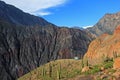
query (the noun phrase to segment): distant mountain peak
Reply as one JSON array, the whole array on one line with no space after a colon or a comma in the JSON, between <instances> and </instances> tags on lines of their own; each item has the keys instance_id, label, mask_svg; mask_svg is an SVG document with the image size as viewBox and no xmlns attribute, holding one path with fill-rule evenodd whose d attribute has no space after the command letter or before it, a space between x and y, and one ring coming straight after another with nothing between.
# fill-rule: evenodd
<instances>
[{"instance_id":1,"label":"distant mountain peak","mask_svg":"<svg viewBox=\"0 0 120 80\"><path fill-rule=\"evenodd\" d=\"M87 30L85 31L87 31L96 36L96 37L102 35L104 33L113 34L114 31L118 24L119 26L120 22L120 12L119 12L112 14L108 13L103 16L98 22L99 23L96 23L93 27L85 29Z\"/></svg>"},{"instance_id":2,"label":"distant mountain peak","mask_svg":"<svg viewBox=\"0 0 120 80\"><path fill-rule=\"evenodd\" d=\"M120 16L120 12L116 12L118 13L107 13L106 12L105 17L115 17Z\"/></svg>"}]
</instances>

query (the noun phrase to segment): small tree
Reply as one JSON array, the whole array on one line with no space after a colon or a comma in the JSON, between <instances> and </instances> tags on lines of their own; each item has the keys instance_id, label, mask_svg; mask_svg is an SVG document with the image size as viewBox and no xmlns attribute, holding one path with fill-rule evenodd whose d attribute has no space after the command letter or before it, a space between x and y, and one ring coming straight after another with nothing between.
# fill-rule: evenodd
<instances>
[{"instance_id":1,"label":"small tree","mask_svg":"<svg viewBox=\"0 0 120 80\"><path fill-rule=\"evenodd\" d=\"M49 77L53 76L52 75L52 66L50 62L49 64Z\"/></svg>"},{"instance_id":2,"label":"small tree","mask_svg":"<svg viewBox=\"0 0 120 80\"><path fill-rule=\"evenodd\" d=\"M113 60L118 57L116 51L113 51Z\"/></svg>"},{"instance_id":3,"label":"small tree","mask_svg":"<svg viewBox=\"0 0 120 80\"><path fill-rule=\"evenodd\" d=\"M86 66L89 66L89 63L87 58L86 61Z\"/></svg>"},{"instance_id":4,"label":"small tree","mask_svg":"<svg viewBox=\"0 0 120 80\"><path fill-rule=\"evenodd\" d=\"M84 66L84 61L82 57L81 62L82 69Z\"/></svg>"},{"instance_id":5,"label":"small tree","mask_svg":"<svg viewBox=\"0 0 120 80\"><path fill-rule=\"evenodd\" d=\"M57 79L60 80L61 76L61 65L60 63L57 71Z\"/></svg>"},{"instance_id":6,"label":"small tree","mask_svg":"<svg viewBox=\"0 0 120 80\"><path fill-rule=\"evenodd\" d=\"M43 65L42 72L42 73L43 78L46 74L46 72L44 67Z\"/></svg>"},{"instance_id":7,"label":"small tree","mask_svg":"<svg viewBox=\"0 0 120 80\"><path fill-rule=\"evenodd\" d=\"M105 63L106 58L105 54L103 54L101 58L103 63L104 61Z\"/></svg>"},{"instance_id":8,"label":"small tree","mask_svg":"<svg viewBox=\"0 0 120 80\"><path fill-rule=\"evenodd\" d=\"M83 61L83 65L85 66L89 66L89 64L88 59L84 58Z\"/></svg>"},{"instance_id":9,"label":"small tree","mask_svg":"<svg viewBox=\"0 0 120 80\"><path fill-rule=\"evenodd\" d=\"M60 80L60 72L61 71L57 70L57 79Z\"/></svg>"}]
</instances>

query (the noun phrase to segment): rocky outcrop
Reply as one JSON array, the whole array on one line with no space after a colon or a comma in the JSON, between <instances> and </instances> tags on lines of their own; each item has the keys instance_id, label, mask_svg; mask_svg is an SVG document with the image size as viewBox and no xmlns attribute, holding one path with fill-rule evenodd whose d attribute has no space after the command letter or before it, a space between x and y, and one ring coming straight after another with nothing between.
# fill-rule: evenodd
<instances>
[{"instance_id":1,"label":"rocky outcrop","mask_svg":"<svg viewBox=\"0 0 120 80\"><path fill-rule=\"evenodd\" d=\"M114 61L113 68L116 69L120 69L120 56L118 59L117 57Z\"/></svg>"},{"instance_id":2,"label":"rocky outcrop","mask_svg":"<svg viewBox=\"0 0 120 80\"><path fill-rule=\"evenodd\" d=\"M89 48L86 54L85 53L85 58L86 56L89 60L88 59L89 63L91 63L92 64L100 62L107 58L115 58L119 56L120 56L120 26L118 26L114 32L114 34L112 35L104 34L99 37L90 43Z\"/></svg>"},{"instance_id":3,"label":"rocky outcrop","mask_svg":"<svg viewBox=\"0 0 120 80\"><path fill-rule=\"evenodd\" d=\"M20 10L10 5L5 4L4 2L0 1L0 80L15 80L19 77L41 65L46 63L52 60L54 60L62 58L72 58L75 56L79 56L77 57L83 56L87 49L87 47L91 41L92 40L87 33L78 29L67 28L63 27L60 28L48 22L41 18L30 15L26 13L24 13Z\"/></svg>"},{"instance_id":4,"label":"rocky outcrop","mask_svg":"<svg viewBox=\"0 0 120 80\"><path fill-rule=\"evenodd\" d=\"M112 34L116 27L116 26L120 24L120 12L113 14L107 14L102 18L101 18L97 24L92 27L86 29L85 31L90 32L93 36L97 37L105 33Z\"/></svg>"}]
</instances>

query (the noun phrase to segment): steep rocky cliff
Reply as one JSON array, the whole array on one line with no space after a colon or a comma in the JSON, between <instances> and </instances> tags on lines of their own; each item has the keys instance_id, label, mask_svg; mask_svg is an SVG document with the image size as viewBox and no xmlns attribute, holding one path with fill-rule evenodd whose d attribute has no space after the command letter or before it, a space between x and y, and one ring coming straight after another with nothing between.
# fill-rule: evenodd
<instances>
[{"instance_id":1,"label":"steep rocky cliff","mask_svg":"<svg viewBox=\"0 0 120 80\"><path fill-rule=\"evenodd\" d=\"M107 14L104 16L102 16L104 17L100 19L97 24L90 28L88 28L85 30L91 33L95 36L97 37L104 33L112 34L117 25L119 25L120 23L120 12L113 14Z\"/></svg>"},{"instance_id":2,"label":"steep rocky cliff","mask_svg":"<svg viewBox=\"0 0 120 80\"><path fill-rule=\"evenodd\" d=\"M72 58L75 56L79 56L79 57L85 53L87 49L88 44L90 43L91 39L87 34L82 31L75 29L63 28L59 28L55 26L51 25L45 26L44 27L38 26L30 27L20 26L16 26L5 22L0 22L0 70L1 72L0 76L0 80L13 80L31 70L41 65L50 61L50 60L54 60L60 58Z\"/></svg>"},{"instance_id":3,"label":"steep rocky cliff","mask_svg":"<svg viewBox=\"0 0 120 80\"><path fill-rule=\"evenodd\" d=\"M115 29L114 34L110 35L108 34L104 34L99 37L90 43L87 53L86 52L85 56L88 60L90 64L93 64L101 62L105 59L108 58L108 59L113 58L120 56L120 25Z\"/></svg>"},{"instance_id":4,"label":"steep rocky cliff","mask_svg":"<svg viewBox=\"0 0 120 80\"><path fill-rule=\"evenodd\" d=\"M92 40L91 37L89 37L87 33L78 29L66 28L65 27L61 28L58 27L48 22L41 18L30 15L25 13L18 9L13 6L5 4L5 3L0 1L0 80L15 80L19 77L41 65L46 63L52 60L63 58L72 58L75 56L79 56L77 57L83 56L87 49L87 47L91 41Z\"/></svg>"}]
</instances>

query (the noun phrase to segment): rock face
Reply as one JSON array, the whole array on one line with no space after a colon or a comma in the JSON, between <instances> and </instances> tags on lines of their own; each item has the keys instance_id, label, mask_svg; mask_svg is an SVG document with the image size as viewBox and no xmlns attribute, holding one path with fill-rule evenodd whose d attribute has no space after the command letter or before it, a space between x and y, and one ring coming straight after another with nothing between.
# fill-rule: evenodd
<instances>
[{"instance_id":1,"label":"rock face","mask_svg":"<svg viewBox=\"0 0 120 80\"><path fill-rule=\"evenodd\" d=\"M63 28L59 28L52 25L42 27L38 26L30 27L18 26L12 25L8 23L0 22L0 69L1 73L0 76L0 80L13 80L19 77L33 69L40 66L41 65L50 61L50 60L54 60L60 58L73 58L76 56L80 57L82 55L86 52L88 44L90 43L91 39L83 32L79 30L75 29Z\"/></svg>"},{"instance_id":2,"label":"rock face","mask_svg":"<svg viewBox=\"0 0 120 80\"><path fill-rule=\"evenodd\" d=\"M112 58L120 56L120 26L118 26L114 32L114 34L112 35L104 34L99 37L90 43L89 48L86 54L85 53L85 58L86 56L89 60L89 63L93 64L96 63L103 61L105 58Z\"/></svg>"},{"instance_id":3,"label":"rock face","mask_svg":"<svg viewBox=\"0 0 120 80\"><path fill-rule=\"evenodd\" d=\"M0 80L15 80L19 77L23 75L33 69L52 60L58 59L61 58L72 58L75 56L76 56L80 57L81 55L83 56L87 49L88 44L90 43L91 39L85 32L78 29L66 28L60 28L50 23L41 18L40 18L24 13L18 9L12 6L8 5L3 2L0 1ZM8 11L7 13L5 12Z\"/></svg>"},{"instance_id":4,"label":"rock face","mask_svg":"<svg viewBox=\"0 0 120 80\"><path fill-rule=\"evenodd\" d=\"M103 34L104 33L112 34L116 27L116 26L120 24L120 12L113 14L107 14L102 18L100 20L97 24L90 28L87 28L86 31L91 33L92 34L96 37L97 37Z\"/></svg>"}]
</instances>

